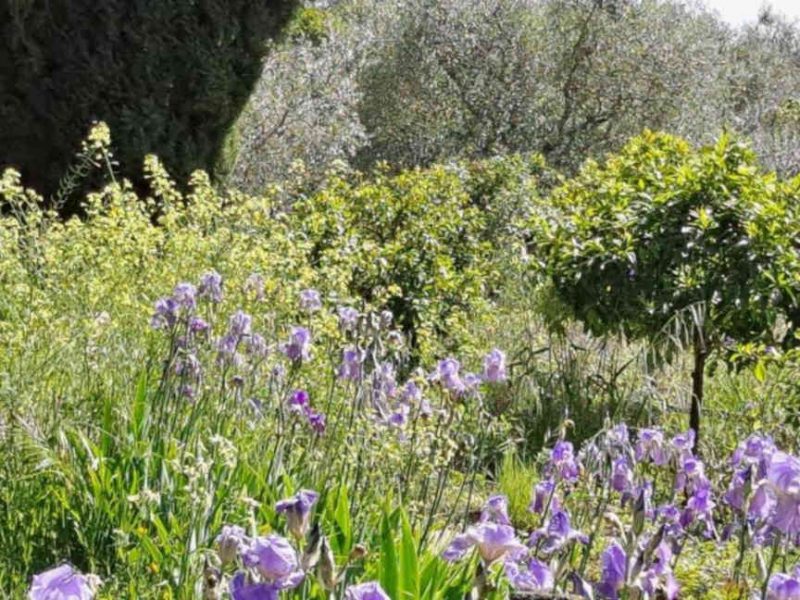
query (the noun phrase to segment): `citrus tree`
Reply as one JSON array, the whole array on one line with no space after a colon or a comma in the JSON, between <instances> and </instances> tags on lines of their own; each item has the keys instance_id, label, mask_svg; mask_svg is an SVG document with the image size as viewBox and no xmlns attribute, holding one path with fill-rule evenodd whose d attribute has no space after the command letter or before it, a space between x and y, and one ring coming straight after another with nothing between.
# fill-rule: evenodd
<instances>
[{"instance_id":1,"label":"citrus tree","mask_svg":"<svg viewBox=\"0 0 800 600\"><path fill-rule=\"evenodd\" d=\"M724 134L715 145L696 150L678 137L645 131L604 164L588 162L577 176L555 191L548 212L534 221L542 263L559 297L594 335L621 332L631 337L648 339L663 350L676 341L692 346L694 356L690 425L699 434L705 365L712 354L726 343L774 339L777 319L797 305L794 293L798 288L797 224L792 214L792 187L761 171L752 152L743 144Z\"/></svg>"}]
</instances>

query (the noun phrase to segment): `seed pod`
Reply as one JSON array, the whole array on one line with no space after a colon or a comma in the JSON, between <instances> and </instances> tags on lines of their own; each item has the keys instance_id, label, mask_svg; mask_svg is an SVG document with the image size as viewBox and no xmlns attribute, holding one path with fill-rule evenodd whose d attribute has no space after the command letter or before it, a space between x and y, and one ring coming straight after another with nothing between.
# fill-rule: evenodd
<instances>
[{"instance_id":1,"label":"seed pod","mask_svg":"<svg viewBox=\"0 0 800 600\"><path fill-rule=\"evenodd\" d=\"M321 540L320 549L320 557L318 567L318 575L324 588L330 592L335 588L337 581L335 560L327 538L323 536Z\"/></svg>"}]
</instances>

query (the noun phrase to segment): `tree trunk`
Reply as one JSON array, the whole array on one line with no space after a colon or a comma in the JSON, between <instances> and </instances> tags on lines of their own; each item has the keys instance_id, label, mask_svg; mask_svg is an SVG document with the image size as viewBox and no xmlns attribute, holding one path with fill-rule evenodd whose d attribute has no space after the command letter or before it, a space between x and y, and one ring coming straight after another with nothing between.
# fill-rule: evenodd
<instances>
[{"instance_id":1,"label":"tree trunk","mask_svg":"<svg viewBox=\"0 0 800 600\"><path fill-rule=\"evenodd\" d=\"M708 352L704 336L701 330L697 330L694 335L694 369L692 375L692 392L689 425L693 431L694 429L695 437L693 450L696 454L699 445L701 408L703 402L704 386L704 371Z\"/></svg>"}]
</instances>

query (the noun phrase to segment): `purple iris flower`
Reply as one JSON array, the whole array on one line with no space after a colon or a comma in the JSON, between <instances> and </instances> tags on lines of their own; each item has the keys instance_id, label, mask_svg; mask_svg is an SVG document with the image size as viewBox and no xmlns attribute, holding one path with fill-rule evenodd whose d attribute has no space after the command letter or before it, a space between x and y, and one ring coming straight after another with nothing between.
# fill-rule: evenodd
<instances>
[{"instance_id":1,"label":"purple iris flower","mask_svg":"<svg viewBox=\"0 0 800 600\"><path fill-rule=\"evenodd\" d=\"M342 363L339 368L338 373L338 378L353 381L357 381L361 379L362 373L362 364L366 355L365 351L353 346L344 349L342 353Z\"/></svg>"},{"instance_id":2,"label":"purple iris flower","mask_svg":"<svg viewBox=\"0 0 800 600\"><path fill-rule=\"evenodd\" d=\"M229 335L238 338L240 338L251 333L252 317L240 310L238 310L229 318Z\"/></svg>"},{"instance_id":3,"label":"purple iris flower","mask_svg":"<svg viewBox=\"0 0 800 600\"><path fill-rule=\"evenodd\" d=\"M489 565L507 555L514 557L528 550L517 538L513 527L489 522L484 522L468 528L466 532L456 537L442 555L444 559L451 562L460 559L472 546L476 546L484 564Z\"/></svg>"},{"instance_id":4,"label":"purple iris flower","mask_svg":"<svg viewBox=\"0 0 800 600\"><path fill-rule=\"evenodd\" d=\"M512 587L517 590L524 591L548 591L553 589L554 585L554 578L551 570L546 564L533 557L526 561L520 561L506 560L504 567L505 575Z\"/></svg>"},{"instance_id":5,"label":"purple iris flower","mask_svg":"<svg viewBox=\"0 0 800 600\"><path fill-rule=\"evenodd\" d=\"M663 524L664 528L664 532L666 536L670 536L676 538L683 534L684 530L680 522L682 511L670 502L661 506L656 510L656 514Z\"/></svg>"},{"instance_id":6,"label":"purple iris flower","mask_svg":"<svg viewBox=\"0 0 800 600\"><path fill-rule=\"evenodd\" d=\"M693 450L696 437L694 429L690 429L685 432L677 435L672 438L671 443L672 447L677 453L679 458L693 455Z\"/></svg>"},{"instance_id":7,"label":"purple iris flower","mask_svg":"<svg viewBox=\"0 0 800 600\"><path fill-rule=\"evenodd\" d=\"M299 539L305 536L308 530L309 526L311 511L320 496L317 492L310 490L301 490L290 498L282 500L277 503L275 508L277 513L284 515L287 521L287 526L292 535Z\"/></svg>"},{"instance_id":8,"label":"purple iris flower","mask_svg":"<svg viewBox=\"0 0 800 600\"><path fill-rule=\"evenodd\" d=\"M621 446L626 446L629 442L629 433L627 425L624 423L620 423L616 425L609 431L608 436L609 441Z\"/></svg>"},{"instance_id":9,"label":"purple iris flower","mask_svg":"<svg viewBox=\"0 0 800 600\"><path fill-rule=\"evenodd\" d=\"M467 396L473 397L477 395L479 388L483 381L480 376L473 373L466 373L463 378L464 392Z\"/></svg>"},{"instance_id":10,"label":"purple iris flower","mask_svg":"<svg viewBox=\"0 0 800 600\"><path fill-rule=\"evenodd\" d=\"M236 560L236 558L248 545L249 539L242 527L234 525L225 525L215 541L219 558L223 565L229 564Z\"/></svg>"},{"instance_id":11,"label":"purple iris flower","mask_svg":"<svg viewBox=\"0 0 800 600\"><path fill-rule=\"evenodd\" d=\"M528 542L529 546L539 545L543 553L547 555L551 554L559 550L570 542L577 541L583 544L588 544L589 540L588 536L572 528L569 516L566 511L561 510L553 512L546 527L536 530L531 535Z\"/></svg>"},{"instance_id":12,"label":"purple iris flower","mask_svg":"<svg viewBox=\"0 0 800 600\"><path fill-rule=\"evenodd\" d=\"M197 288L192 284L184 282L177 284L174 289L172 297L178 306L189 311L193 310L196 306L196 302Z\"/></svg>"},{"instance_id":13,"label":"purple iris flower","mask_svg":"<svg viewBox=\"0 0 800 600\"><path fill-rule=\"evenodd\" d=\"M392 600L382 588L378 582L367 582L361 584L349 586L345 592L345 600Z\"/></svg>"},{"instance_id":14,"label":"purple iris flower","mask_svg":"<svg viewBox=\"0 0 800 600\"><path fill-rule=\"evenodd\" d=\"M496 495L489 498L482 508L480 519L481 522L492 522L503 525L512 525L508 513L508 500L506 496L502 495Z\"/></svg>"},{"instance_id":15,"label":"purple iris flower","mask_svg":"<svg viewBox=\"0 0 800 600\"><path fill-rule=\"evenodd\" d=\"M91 600L95 594L95 585L92 580L91 576L86 576L75 570L69 564L64 564L34 576L28 595L29 600Z\"/></svg>"},{"instance_id":16,"label":"purple iris flower","mask_svg":"<svg viewBox=\"0 0 800 600\"><path fill-rule=\"evenodd\" d=\"M174 369L176 374L194 378L199 378L202 373L202 365L196 355L192 354L187 354L176 361Z\"/></svg>"},{"instance_id":17,"label":"purple iris flower","mask_svg":"<svg viewBox=\"0 0 800 600\"><path fill-rule=\"evenodd\" d=\"M196 335L204 333L208 331L210 327L208 323L203 319L197 316L192 316L189 320L189 330L192 334Z\"/></svg>"},{"instance_id":18,"label":"purple iris flower","mask_svg":"<svg viewBox=\"0 0 800 600\"><path fill-rule=\"evenodd\" d=\"M710 486L706 486L695 490L687 501L679 522L683 528L686 528L697 520L703 521L706 526L707 535L712 536L714 529L714 525L712 512L715 506Z\"/></svg>"},{"instance_id":19,"label":"purple iris flower","mask_svg":"<svg viewBox=\"0 0 800 600\"><path fill-rule=\"evenodd\" d=\"M229 590L232 600L279 600L280 587L272 583L248 582L245 573L241 572L237 572L231 580L229 586Z\"/></svg>"},{"instance_id":20,"label":"purple iris flower","mask_svg":"<svg viewBox=\"0 0 800 600\"><path fill-rule=\"evenodd\" d=\"M281 346L282 352L291 360L295 362L300 362L310 360L310 356L311 334L307 328L296 326L291 328L290 340Z\"/></svg>"},{"instance_id":21,"label":"purple iris flower","mask_svg":"<svg viewBox=\"0 0 800 600\"><path fill-rule=\"evenodd\" d=\"M266 357L269 352L265 338L259 334L251 334L246 339L246 349L248 354L252 356L262 357Z\"/></svg>"},{"instance_id":22,"label":"purple iris flower","mask_svg":"<svg viewBox=\"0 0 800 600\"><path fill-rule=\"evenodd\" d=\"M392 414L389 416L388 421L389 424L396 427L401 427L407 423L410 410L410 407L406 404L400 403Z\"/></svg>"},{"instance_id":23,"label":"purple iris flower","mask_svg":"<svg viewBox=\"0 0 800 600\"><path fill-rule=\"evenodd\" d=\"M264 301L265 284L263 276L254 272L253 274L249 275L244 284L244 292L253 292L257 301Z\"/></svg>"},{"instance_id":24,"label":"purple iris flower","mask_svg":"<svg viewBox=\"0 0 800 600\"><path fill-rule=\"evenodd\" d=\"M359 312L355 309L351 307L342 306L337 309L337 311L339 318L339 326L342 331L349 332L354 331L357 325L359 316Z\"/></svg>"},{"instance_id":25,"label":"purple iris flower","mask_svg":"<svg viewBox=\"0 0 800 600\"><path fill-rule=\"evenodd\" d=\"M300 292L300 302L299 302L301 310L308 312L314 312L318 310L322 307L322 304L319 292L313 289L306 289Z\"/></svg>"},{"instance_id":26,"label":"purple iris flower","mask_svg":"<svg viewBox=\"0 0 800 600\"><path fill-rule=\"evenodd\" d=\"M410 403L419 403L422 399L422 391L418 385L414 381L410 380L402 387L401 397L403 401Z\"/></svg>"},{"instance_id":27,"label":"purple iris flower","mask_svg":"<svg viewBox=\"0 0 800 600\"><path fill-rule=\"evenodd\" d=\"M484 366L483 377L486 381L494 383L505 381L507 377L506 370L506 355L500 350L495 348L484 357Z\"/></svg>"},{"instance_id":28,"label":"purple iris flower","mask_svg":"<svg viewBox=\"0 0 800 600\"><path fill-rule=\"evenodd\" d=\"M241 572L236 573L232 579L229 588L232 600L278 600L281 590L294 588L301 584L305 576L303 571L297 570L289 576L278 580L263 582L249 582L245 573Z\"/></svg>"},{"instance_id":29,"label":"purple iris flower","mask_svg":"<svg viewBox=\"0 0 800 600\"><path fill-rule=\"evenodd\" d=\"M274 534L253 539L245 549L242 556L245 566L256 569L263 579L267 582L279 584L297 579L299 570L299 577L301 581L303 573L299 569L298 557L295 550L286 538Z\"/></svg>"},{"instance_id":30,"label":"purple iris flower","mask_svg":"<svg viewBox=\"0 0 800 600\"><path fill-rule=\"evenodd\" d=\"M439 362L434 379L440 382L443 387L455 395L461 395L465 390L465 386L459 375L460 367L459 361L454 358L447 358Z\"/></svg>"},{"instance_id":31,"label":"purple iris flower","mask_svg":"<svg viewBox=\"0 0 800 600\"><path fill-rule=\"evenodd\" d=\"M288 403L291 411L296 412L302 412L310 406L309 395L307 391L300 389L296 389L289 395Z\"/></svg>"},{"instance_id":32,"label":"purple iris flower","mask_svg":"<svg viewBox=\"0 0 800 600\"><path fill-rule=\"evenodd\" d=\"M309 407L306 407L305 414L308 422L313 431L318 434L323 434L326 429L326 418L323 413L315 411Z\"/></svg>"},{"instance_id":33,"label":"purple iris flower","mask_svg":"<svg viewBox=\"0 0 800 600\"><path fill-rule=\"evenodd\" d=\"M741 512L745 510L745 504L748 495L748 491L752 486L752 469L748 467L744 469L735 470L727 491L723 496L724 501L735 510Z\"/></svg>"},{"instance_id":34,"label":"purple iris flower","mask_svg":"<svg viewBox=\"0 0 800 600\"><path fill-rule=\"evenodd\" d=\"M155 303L154 308L154 313L151 318L151 327L155 329L172 328L177 321L177 315L179 307L178 303L171 297L158 299Z\"/></svg>"},{"instance_id":35,"label":"purple iris flower","mask_svg":"<svg viewBox=\"0 0 800 600\"><path fill-rule=\"evenodd\" d=\"M795 567L792 574L776 573L771 576L768 583L767 588L766 600L800 600L800 567Z\"/></svg>"},{"instance_id":36,"label":"purple iris flower","mask_svg":"<svg viewBox=\"0 0 800 600\"><path fill-rule=\"evenodd\" d=\"M619 597L618 592L624 587L627 571L627 556L624 550L617 541L612 541L610 545L604 550L601 556L601 562L602 566L601 575L601 580L597 587L598 593L604 598L611 600L617 600Z\"/></svg>"},{"instance_id":37,"label":"purple iris flower","mask_svg":"<svg viewBox=\"0 0 800 600\"><path fill-rule=\"evenodd\" d=\"M785 534L795 534L800 533L800 460L793 456L782 452L776 452L773 456L767 471L767 483L774 499L774 506L771 518L771 524Z\"/></svg>"},{"instance_id":38,"label":"purple iris flower","mask_svg":"<svg viewBox=\"0 0 800 600\"><path fill-rule=\"evenodd\" d=\"M697 489L710 487L710 484L705 475L704 465L701 460L690 455L683 455L680 461L680 465L676 474L675 491L684 490L691 495Z\"/></svg>"},{"instance_id":39,"label":"purple iris flower","mask_svg":"<svg viewBox=\"0 0 800 600\"><path fill-rule=\"evenodd\" d=\"M778 451L771 437L757 434L752 434L744 441L739 444L730 459L732 466L737 467L741 465L749 466L753 465L757 466L757 474L756 479L760 480L766 477L768 467L771 461L772 455Z\"/></svg>"},{"instance_id":40,"label":"purple iris flower","mask_svg":"<svg viewBox=\"0 0 800 600\"><path fill-rule=\"evenodd\" d=\"M377 400L392 398L396 395L397 389L396 377L394 364L388 361L385 361L376 366L373 376L373 390Z\"/></svg>"},{"instance_id":41,"label":"purple iris flower","mask_svg":"<svg viewBox=\"0 0 800 600\"><path fill-rule=\"evenodd\" d=\"M671 570L670 562L673 556L672 550L667 542L663 541L657 547L652 561L649 567L641 576L641 585L643 590L651 597L658 597L658 592L661 591L663 596L667 600L675 600L678 596L679 590L679 586Z\"/></svg>"},{"instance_id":42,"label":"purple iris flower","mask_svg":"<svg viewBox=\"0 0 800 600\"><path fill-rule=\"evenodd\" d=\"M658 429L640 429L638 440L635 447L635 457L637 461L648 459L658 466L665 465L668 461L668 456L664 446L664 436L662 431Z\"/></svg>"},{"instance_id":43,"label":"purple iris flower","mask_svg":"<svg viewBox=\"0 0 800 600\"><path fill-rule=\"evenodd\" d=\"M217 349L219 352L221 359L229 359L236 353L236 349L239 345L239 339L237 336L228 334L221 337L217 343Z\"/></svg>"},{"instance_id":44,"label":"purple iris flower","mask_svg":"<svg viewBox=\"0 0 800 600\"><path fill-rule=\"evenodd\" d=\"M542 514L548 509L548 502L551 503L549 507L556 511L560 510L560 504L555 493L556 483L551 479L546 479L537 483L534 487L534 498L528 509L531 513Z\"/></svg>"},{"instance_id":45,"label":"purple iris flower","mask_svg":"<svg viewBox=\"0 0 800 600\"><path fill-rule=\"evenodd\" d=\"M221 302L223 298L222 285L222 276L215 271L211 271L201 276L199 288L198 289L200 297L209 298L212 302L217 303Z\"/></svg>"},{"instance_id":46,"label":"purple iris flower","mask_svg":"<svg viewBox=\"0 0 800 600\"><path fill-rule=\"evenodd\" d=\"M630 466L627 458L623 456L620 456L613 460L611 484L613 489L618 492L622 493L630 491L633 483L633 472Z\"/></svg>"},{"instance_id":47,"label":"purple iris flower","mask_svg":"<svg viewBox=\"0 0 800 600\"><path fill-rule=\"evenodd\" d=\"M550 463L554 472L560 479L570 482L575 482L578 478L580 470L575 458L573 443L563 440L559 440L555 445L551 452Z\"/></svg>"}]
</instances>

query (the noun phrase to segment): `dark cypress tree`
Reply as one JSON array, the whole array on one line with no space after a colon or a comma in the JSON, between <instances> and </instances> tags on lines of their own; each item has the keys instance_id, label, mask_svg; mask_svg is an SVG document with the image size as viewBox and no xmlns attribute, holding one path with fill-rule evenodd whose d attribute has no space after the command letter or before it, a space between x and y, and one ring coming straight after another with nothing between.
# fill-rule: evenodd
<instances>
[{"instance_id":1,"label":"dark cypress tree","mask_svg":"<svg viewBox=\"0 0 800 600\"><path fill-rule=\"evenodd\" d=\"M196 168L213 169L228 131L244 105L255 82L269 43L287 23L298 0L0 0L0 167L13 166L22 171L25 182L47 195L53 193L93 120L105 120L111 126L116 154L125 175L137 180L144 154L156 152L179 181Z\"/></svg>"}]
</instances>

